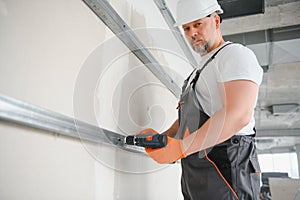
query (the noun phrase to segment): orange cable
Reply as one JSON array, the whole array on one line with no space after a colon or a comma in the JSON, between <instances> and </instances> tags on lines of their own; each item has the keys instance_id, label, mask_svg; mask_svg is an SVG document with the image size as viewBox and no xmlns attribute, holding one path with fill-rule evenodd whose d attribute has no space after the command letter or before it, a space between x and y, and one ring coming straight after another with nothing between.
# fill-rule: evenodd
<instances>
[{"instance_id":1,"label":"orange cable","mask_svg":"<svg viewBox=\"0 0 300 200\"><path fill-rule=\"evenodd\" d=\"M232 192L236 199L238 199L238 197L235 191L234 190L224 177L217 166L208 156L206 152L206 150L204 150L205 156L208 161L212 164L213 164L213 165L223 180Z\"/></svg>"}]
</instances>

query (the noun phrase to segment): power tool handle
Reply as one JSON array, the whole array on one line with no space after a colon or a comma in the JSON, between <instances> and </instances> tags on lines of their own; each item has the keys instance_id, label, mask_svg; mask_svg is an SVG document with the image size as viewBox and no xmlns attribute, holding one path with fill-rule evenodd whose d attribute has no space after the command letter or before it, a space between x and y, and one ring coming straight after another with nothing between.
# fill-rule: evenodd
<instances>
[{"instance_id":1,"label":"power tool handle","mask_svg":"<svg viewBox=\"0 0 300 200\"><path fill-rule=\"evenodd\" d=\"M168 141L167 135L159 134L143 134L141 135L137 135L135 139L136 141L136 145L148 148L161 148L166 146Z\"/></svg>"}]
</instances>

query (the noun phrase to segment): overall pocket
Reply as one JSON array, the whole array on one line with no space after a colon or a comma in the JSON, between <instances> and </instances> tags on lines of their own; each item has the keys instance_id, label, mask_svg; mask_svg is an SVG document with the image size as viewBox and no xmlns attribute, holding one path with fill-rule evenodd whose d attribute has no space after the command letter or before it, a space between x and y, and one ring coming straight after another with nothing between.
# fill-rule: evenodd
<instances>
[{"instance_id":1,"label":"overall pocket","mask_svg":"<svg viewBox=\"0 0 300 200\"><path fill-rule=\"evenodd\" d=\"M261 173L259 163L257 157L251 157L250 160L250 164L253 170L250 175L251 181L252 190L253 194L253 199L256 200L256 199L259 200L260 186L260 175Z\"/></svg>"}]
</instances>

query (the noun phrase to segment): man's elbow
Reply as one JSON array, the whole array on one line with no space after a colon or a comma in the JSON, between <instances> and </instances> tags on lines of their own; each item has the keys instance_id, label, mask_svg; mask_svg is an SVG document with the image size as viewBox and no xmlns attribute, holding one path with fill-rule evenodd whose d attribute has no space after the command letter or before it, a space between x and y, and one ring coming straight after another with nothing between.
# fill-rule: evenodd
<instances>
[{"instance_id":1,"label":"man's elbow","mask_svg":"<svg viewBox=\"0 0 300 200\"><path fill-rule=\"evenodd\" d=\"M248 111L240 112L242 111L238 111L236 112L231 112L231 118L230 116L231 120L232 118L233 126L236 132L240 130L244 127L249 124L250 121L252 116L252 112Z\"/></svg>"},{"instance_id":2,"label":"man's elbow","mask_svg":"<svg viewBox=\"0 0 300 200\"><path fill-rule=\"evenodd\" d=\"M241 128L242 128L247 125L248 125L251 119L251 114L247 114L240 117L240 124Z\"/></svg>"}]
</instances>

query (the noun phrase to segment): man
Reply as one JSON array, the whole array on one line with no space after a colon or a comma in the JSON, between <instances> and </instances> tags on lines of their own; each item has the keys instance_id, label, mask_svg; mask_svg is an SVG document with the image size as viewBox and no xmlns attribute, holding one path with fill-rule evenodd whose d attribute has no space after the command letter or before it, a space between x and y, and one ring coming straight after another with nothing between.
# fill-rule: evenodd
<instances>
[{"instance_id":1,"label":"man","mask_svg":"<svg viewBox=\"0 0 300 200\"><path fill-rule=\"evenodd\" d=\"M201 55L202 59L198 67L187 79L184 84L178 108L179 112L179 118L164 134L168 135L168 144L165 148L155 149L145 148L150 157L159 163L171 163L181 159L182 171L182 192L185 200L214 199L218 200L225 199L259 199L259 166L254 141L255 131L254 110L263 73L253 52L249 49L239 44L230 43L224 41L220 31L220 15L224 12L216 0L179 0L177 7L177 26L182 26L186 37L194 50ZM145 129L140 133L158 133L152 129Z\"/></svg>"}]
</instances>

